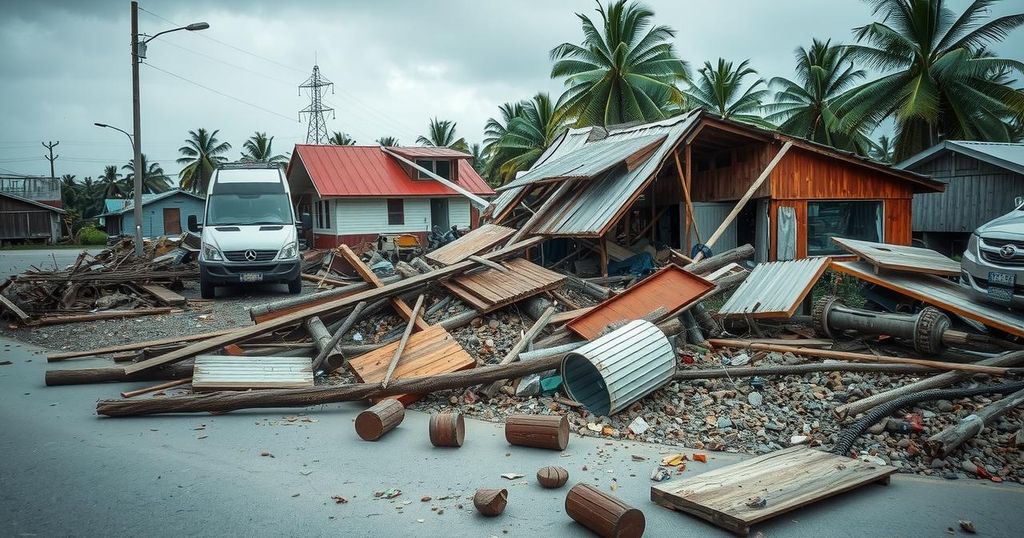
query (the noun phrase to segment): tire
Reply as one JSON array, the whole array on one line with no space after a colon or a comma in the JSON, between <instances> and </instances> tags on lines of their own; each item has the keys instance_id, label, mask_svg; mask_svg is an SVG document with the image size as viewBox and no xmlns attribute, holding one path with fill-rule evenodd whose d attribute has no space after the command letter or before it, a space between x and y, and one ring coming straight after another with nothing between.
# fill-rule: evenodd
<instances>
[{"instance_id":1,"label":"tire","mask_svg":"<svg viewBox=\"0 0 1024 538\"><path fill-rule=\"evenodd\" d=\"M200 279L200 287L201 297L204 299L215 299L215 286L211 283L205 280Z\"/></svg>"},{"instance_id":2,"label":"tire","mask_svg":"<svg viewBox=\"0 0 1024 538\"><path fill-rule=\"evenodd\" d=\"M301 293L302 285L302 280L300 275L293 280L288 282L288 290L289 294L296 295Z\"/></svg>"}]
</instances>

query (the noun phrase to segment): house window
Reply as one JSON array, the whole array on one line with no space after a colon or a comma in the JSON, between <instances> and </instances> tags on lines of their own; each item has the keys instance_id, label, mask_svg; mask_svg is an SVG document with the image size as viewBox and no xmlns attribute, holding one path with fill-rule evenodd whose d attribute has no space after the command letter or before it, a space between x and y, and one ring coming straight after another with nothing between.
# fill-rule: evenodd
<instances>
[{"instance_id":1,"label":"house window","mask_svg":"<svg viewBox=\"0 0 1024 538\"><path fill-rule=\"evenodd\" d=\"M326 200L321 201L316 201L314 204L314 210L316 215L315 220L315 227L321 229L328 229L331 227L330 220L330 202Z\"/></svg>"},{"instance_id":2,"label":"house window","mask_svg":"<svg viewBox=\"0 0 1024 538\"><path fill-rule=\"evenodd\" d=\"M330 229L331 227L331 204L330 200L326 200L322 202L324 215L324 223L323 228Z\"/></svg>"},{"instance_id":3,"label":"house window","mask_svg":"<svg viewBox=\"0 0 1024 538\"><path fill-rule=\"evenodd\" d=\"M388 225L391 226L397 226L404 225L404 199L387 199Z\"/></svg>"},{"instance_id":4,"label":"house window","mask_svg":"<svg viewBox=\"0 0 1024 538\"><path fill-rule=\"evenodd\" d=\"M440 160L418 159L414 161L418 166L422 167L445 179L451 179L452 162L448 160ZM422 171L417 169L414 179L425 180L433 179Z\"/></svg>"},{"instance_id":5,"label":"house window","mask_svg":"<svg viewBox=\"0 0 1024 538\"><path fill-rule=\"evenodd\" d=\"M883 203L879 201L824 201L807 203L807 256L816 256L846 253L830 239L836 237L875 242L881 242L884 236L883 223Z\"/></svg>"}]
</instances>

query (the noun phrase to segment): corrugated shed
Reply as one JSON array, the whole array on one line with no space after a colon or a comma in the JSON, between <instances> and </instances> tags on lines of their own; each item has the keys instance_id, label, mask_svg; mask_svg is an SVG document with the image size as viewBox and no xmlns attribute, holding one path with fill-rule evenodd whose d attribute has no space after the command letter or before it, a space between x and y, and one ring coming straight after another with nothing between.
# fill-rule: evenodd
<instances>
[{"instance_id":1,"label":"corrugated shed","mask_svg":"<svg viewBox=\"0 0 1024 538\"><path fill-rule=\"evenodd\" d=\"M629 140L607 139L587 144L574 151L562 155L539 166L535 166L528 172L507 185L506 187L516 187L549 179L570 178L589 178L602 173L636 155L641 154L651 146L665 139L665 135L650 135L637 137Z\"/></svg>"},{"instance_id":2,"label":"corrugated shed","mask_svg":"<svg viewBox=\"0 0 1024 538\"><path fill-rule=\"evenodd\" d=\"M460 196L456 192L433 180L413 180L398 162L385 154L380 146L346 146L296 145L287 173L290 182L301 173L300 166L309 175L320 197L408 197L431 196ZM494 195L493 191L472 167L467 159L458 159L458 184L472 193L483 196ZM397 153L400 148L388 148Z\"/></svg>"},{"instance_id":3,"label":"corrugated shed","mask_svg":"<svg viewBox=\"0 0 1024 538\"><path fill-rule=\"evenodd\" d=\"M934 158L913 166L914 170L931 175L934 179L946 182L946 192L940 193L914 194L912 208L912 229L916 232L971 232L984 223L1010 211L1015 197L1024 195L1024 175L990 164L960 153L946 151Z\"/></svg>"},{"instance_id":4,"label":"corrugated shed","mask_svg":"<svg viewBox=\"0 0 1024 538\"><path fill-rule=\"evenodd\" d=\"M756 266L723 306L718 311L719 315L726 316L750 315L755 318L790 318L830 263L830 257L817 257L786 261L763 263Z\"/></svg>"}]
</instances>

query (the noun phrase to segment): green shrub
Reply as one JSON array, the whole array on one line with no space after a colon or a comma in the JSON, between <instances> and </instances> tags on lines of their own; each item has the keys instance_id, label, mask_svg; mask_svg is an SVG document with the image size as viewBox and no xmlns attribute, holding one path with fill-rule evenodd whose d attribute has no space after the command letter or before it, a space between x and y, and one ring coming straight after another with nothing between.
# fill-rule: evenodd
<instances>
[{"instance_id":1,"label":"green shrub","mask_svg":"<svg viewBox=\"0 0 1024 538\"><path fill-rule=\"evenodd\" d=\"M78 235L78 240L79 244L88 245L106 245L107 241L107 234L101 230L91 226L87 226L79 230Z\"/></svg>"}]
</instances>

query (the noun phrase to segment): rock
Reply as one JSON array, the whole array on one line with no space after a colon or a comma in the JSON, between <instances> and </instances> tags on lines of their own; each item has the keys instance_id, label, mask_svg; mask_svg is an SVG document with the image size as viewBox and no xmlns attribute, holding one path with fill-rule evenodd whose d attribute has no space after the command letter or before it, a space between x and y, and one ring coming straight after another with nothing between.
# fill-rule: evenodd
<instances>
[{"instance_id":1,"label":"rock","mask_svg":"<svg viewBox=\"0 0 1024 538\"><path fill-rule=\"evenodd\" d=\"M970 534L974 534L977 532L975 526L972 521L968 520L959 520L958 523L961 529L965 532Z\"/></svg>"},{"instance_id":2,"label":"rock","mask_svg":"<svg viewBox=\"0 0 1024 538\"><path fill-rule=\"evenodd\" d=\"M501 325L499 321L495 319L493 319L488 322L488 326L492 329L498 329Z\"/></svg>"},{"instance_id":3,"label":"rock","mask_svg":"<svg viewBox=\"0 0 1024 538\"><path fill-rule=\"evenodd\" d=\"M763 397L761 393L755 391L747 394L747 400L749 404L754 407L760 407L763 402Z\"/></svg>"},{"instance_id":4,"label":"rock","mask_svg":"<svg viewBox=\"0 0 1024 538\"><path fill-rule=\"evenodd\" d=\"M978 466L974 463L969 460L964 460L961 464L962 469L971 475L976 474Z\"/></svg>"},{"instance_id":5,"label":"rock","mask_svg":"<svg viewBox=\"0 0 1024 538\"><path fill-rule=\"evenodd\" d=\"M733 426L733 422L727 417L719 417L717 420L717 428L722 429L730 428Z\"/></svg>"},{"instance_id":6,"label":"rock","mask_svg":"<svg viewBox=\"0 0 1024 538\"><path fill-rule=\"evenodd\" d=\"M941 412L948 412L952 411L954 406L950 401L946 400L939 400L935 402L935 404L937 409Z\"/></svg>"},{"instance_id":7,"label":"rock","mask_svg":"<svg viewBox=\"0 0 1024 538\"><path fill-rule=\"evenodd\" d=\"M791 437L790 441L790 445L796 445L808 443L809 437L804 435L796 435Z\"/></svg>"},{"instance_id":8,"label":"rock","mask_svg":"<svg viewBox=\"0 0 1024 538\"><path fill-rule=\"evenodd\" d=\"M885 431L888 423L889 418L885 418L880 421L867 429L867 432L874 435L880 434L881 432Z\"/></svg>"}]
</instances>

